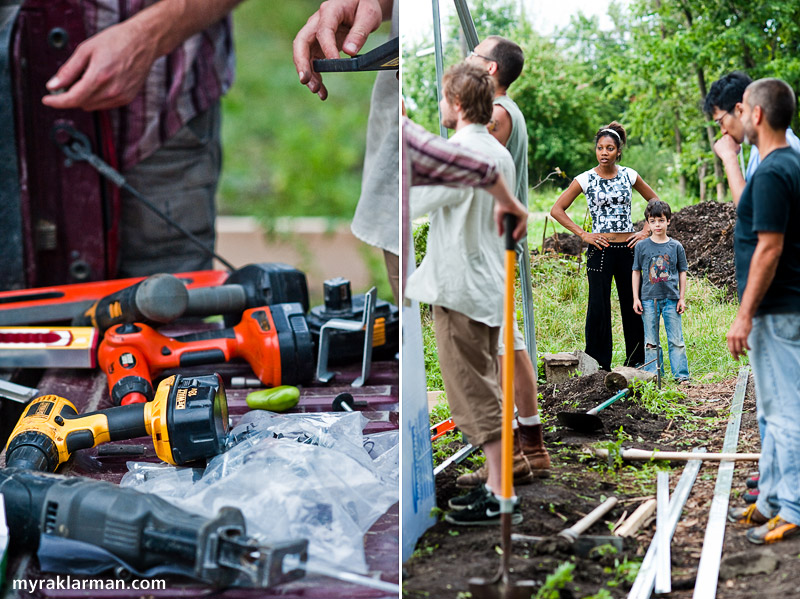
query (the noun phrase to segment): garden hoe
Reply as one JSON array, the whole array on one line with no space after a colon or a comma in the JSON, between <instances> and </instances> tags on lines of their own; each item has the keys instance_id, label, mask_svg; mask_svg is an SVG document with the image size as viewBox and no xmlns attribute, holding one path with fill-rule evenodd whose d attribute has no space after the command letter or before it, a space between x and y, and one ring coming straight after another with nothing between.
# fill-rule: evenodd
<instances>
[{"instance_id":1,"label":"garden hoe","mask_svg":"<svg viewBox=\"0 0 800 599\"><path fill-rule=\"evenodd\" d=\"M513 235L515 220L511 214L504 217L505 241L505 265L506 277L504 305L504 343L505 351L502 366L503 402L502 416L501 489L500 509L501 515L501 564L497 573L492 579L472 578L468 581L469 589L474 599L529 599L535 591L535 581L520 581L513 584L509 579L509 566L512 546L511 541L511 519L513 510L512 493L513 438L512 423L514 406L513 389L514 370L513 331L515 269L516 259Z\"/></svg>"},{"instance_id":2,"label":"garden hoe","mask_svg":"<svg viewBox=\"0 0 800 599\"><path fill-rule=\"evenodd\" d=\"M630 388L625 388L607 400L585 413L577 412L561 412L557 413L557 418L560 424L567 427L582 433L591 433L603 428L603 422L597 415L598 412L604 409L620 399L626 397L630 392Z\"/></svg>"}]
</instances>

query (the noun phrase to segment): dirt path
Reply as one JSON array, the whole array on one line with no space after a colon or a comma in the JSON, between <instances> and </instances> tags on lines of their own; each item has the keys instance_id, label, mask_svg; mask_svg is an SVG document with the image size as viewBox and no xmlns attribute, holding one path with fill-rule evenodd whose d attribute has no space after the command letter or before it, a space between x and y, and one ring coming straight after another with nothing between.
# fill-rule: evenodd
<instances>
[{"instance_id":1,"label":"dirt path","mask_svg":"<svg viewBox=\"0 0 800 599\"><path fill-rule=\"evenodd\" d=\"M601 412L606 431L595 435L581 435L558 426L554 418L547 423L546 442L554 460L551 477L516 489L523 502L524 520L514 532L536 536L551 536L575 522L611 494L620 499L620 505L586 534L609 534L609 528L625 513L630 514L646 496L654 496L656 469L651 463L630 463L617 470L609 470L595 458L587 459L580 453L583 444L615 440L627 434L624 446L684 450L702 446L713 452L721 450L736 379L714 384L694 384L685 388L688 397L682 401L696 418L690 422L651 414L630 400L622 400ZM459 528L440 521L420 539L415 556L404 565L404 597L467 598L467 579L473 576L492 576L499 566L499 529L495 527ZM542 585L553 572L572 568L561 590L549 597L564 599L626 597L638 564L647 549L655 529L654 519L634 539L627 539L623 553L589 557L576 557L555 544L545 547L515 542L512 563L514 580L531 579ZM727 524L717 599L773 598L800 597L800 538L764 548L755 546L745 540L740 526ZM704 463L687 502L672 542L672 598L691 598L719 464ZM585 411L611 395L602 385L602 374L575 378L557 387L543 388L542 412L553 415L560 410ZM758 451L759 441L751 382L745 400L738 445L739 452ZM443 472L436 480L438 506L445 510L449 499L461 491L455 487L456 469ZM745 488L744 480L756 467L746 462L735 469L730 505L744 505L739 497ZM669 486L674 489L684 464L673 463Z\"/></svg>"}]
</instances>

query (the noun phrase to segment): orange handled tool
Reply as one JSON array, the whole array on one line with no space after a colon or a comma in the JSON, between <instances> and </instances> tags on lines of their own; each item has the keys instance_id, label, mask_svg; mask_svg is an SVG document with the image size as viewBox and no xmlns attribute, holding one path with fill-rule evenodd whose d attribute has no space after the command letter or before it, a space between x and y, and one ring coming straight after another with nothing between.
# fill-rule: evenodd
<instances>
[{"instance_id":1,"label":"orange handled tool","mask_svg":"<svg viewBox=\"0 0 800 599\"><path fill-rule=\"evenodd\" d=\"M502 363L502 378L503 388L501 454L501 494L504 501L501 504L501 513L503 544L503 559L506 573L510 548L510 524L513 507L511 503L513 475L513 431L512 427L514 404L514 362L513 321L515 313L515 301L514 292L516 261L515 243L513 237L515 222L513 215L507 214L504 218L505 242L505 284L504 307L504 344L505 350Z\"/></svg>"}]
</instances>

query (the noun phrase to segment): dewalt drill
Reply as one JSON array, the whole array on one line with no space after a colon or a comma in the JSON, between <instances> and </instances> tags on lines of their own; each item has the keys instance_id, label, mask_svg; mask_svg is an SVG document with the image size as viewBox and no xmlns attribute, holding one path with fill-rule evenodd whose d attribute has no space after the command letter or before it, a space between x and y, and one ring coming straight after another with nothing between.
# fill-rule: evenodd
<instances>
[{"instance_id":1,"label":"dewalt drill","mask_svg":"<svg viewBox=\"0 0 800 599\"><path fill-rule=\"evenodd\" d=\"M181 465L215 456L223 452L229 428L226 395L220 376L215 374L195 377L170 376L161 382L152 402L122 406L79 415L73 404L66 399L55 395L48 395L37 398L26 408L12 432L6 448L6 466L40 471L53 472L77 450L94 447L102 443L151 435L157 456L162 460L174 465Z\"/></svg>"},{"instance_id":2,"label":"dewalt drill","mask_svg":"<svg viewBox=\"0 0 800 599\"><path fill-rule=\"evenodd\" d=\"M265 386L294 385L306 383L312 379L315 367L313 343L305 318L302 305L298 303L285 303L246 310L242 315L240 323L230 328L213 330L176 337L168 337L141 323L116 325L107 331L98 351L98 363L108 377L109 390L114 405L124 405L148 401L152 396L152 379L161 372L168 369L225 362L238 358L245 359Z\"/></svg>"}]
</instances>

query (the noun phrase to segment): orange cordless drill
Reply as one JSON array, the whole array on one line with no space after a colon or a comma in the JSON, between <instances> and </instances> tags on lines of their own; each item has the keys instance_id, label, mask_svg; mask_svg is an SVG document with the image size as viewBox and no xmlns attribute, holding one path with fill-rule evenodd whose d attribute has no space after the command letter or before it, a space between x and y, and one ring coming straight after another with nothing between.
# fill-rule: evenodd
<instances>
[{"instance_id":1,"label":"orange cordless drill","mask_svg":"<svg viewBox=\"0 0 800 599\"><path fill-rule=\"evenodd\" d=\"M246 310L235 327L175 337L168 337L141 323L116 325L107 331L98 351L98 362L108 377L109 390L114 404L120 405L149 401L153 396L152 379L165 369L226 362L238 357L246 360L262 383L267 386L303 384L311 380L314 370L313 342L305 319L302 305L298 303L286 303Z\"/></svg>"}]
</instances>

